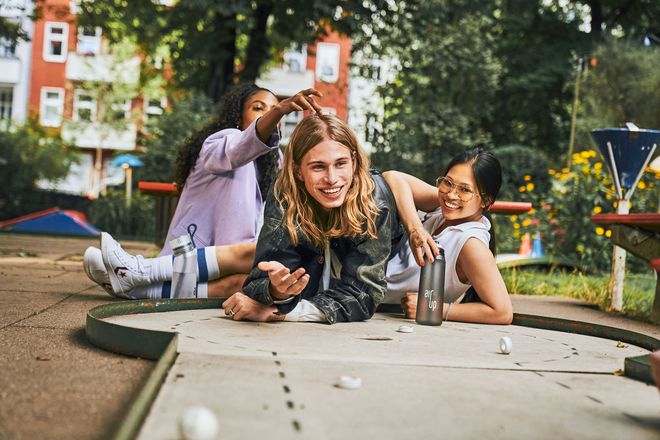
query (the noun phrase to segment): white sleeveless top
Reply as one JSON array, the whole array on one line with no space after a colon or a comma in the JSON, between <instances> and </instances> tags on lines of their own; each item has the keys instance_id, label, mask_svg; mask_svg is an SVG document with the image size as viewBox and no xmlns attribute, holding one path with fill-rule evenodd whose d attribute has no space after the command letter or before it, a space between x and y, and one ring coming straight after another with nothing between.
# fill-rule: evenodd
<instances>
[{"instance_id":1,"label":"white sleeveless top","mask_svg":"<svg viewBox=\"0 0 660 440\"><path fill-rule=\"evenodd\" d=\"M469 222L447 227L437 235L433 237L438 246L444 250L446 262L445 275L445 294L444 299L445 303L460 302L471 285L461 282L456 271L456 263L462 248L468 239L474 237L480 240L487 246L489 245L491 224L487 218L482 216L480 220ZM420 273L421 267L416 263L408 243L406 243L397 254L390 259L387 266L386 275L388 290L383 303L390 304L398 304L406 292L417 291L419 286ZM440 209L429 214L423 225L425 230L431 234L445 221Z\"/></svg>"}]
</instances>

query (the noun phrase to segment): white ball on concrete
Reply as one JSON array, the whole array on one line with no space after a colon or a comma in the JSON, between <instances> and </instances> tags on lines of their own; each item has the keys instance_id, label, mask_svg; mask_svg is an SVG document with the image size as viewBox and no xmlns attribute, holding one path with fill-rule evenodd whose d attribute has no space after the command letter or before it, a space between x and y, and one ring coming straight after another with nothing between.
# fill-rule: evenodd
<instances>
[{"instance_id":1,"label":"white ball on concrete","mask_svg":"<svg viewBox=\"0 0 660 440\"><path fill-rule=\"evenodd\" d=\"M506 336L500 338L499 343L500 352L504 354L508 354L511 352L512 348L512 341L510 337Z\"/></svg>"},{"instance_id":2,"label":"white ball on concrete","mask_svg":"<svg viewBox=\"0 0 660 440\"><path fill-rule=\"evenodd\" d=\"M182 413L179 419L179 429L182 440L212 440L217 438L219 431L219 423L214 413L209 408L202 406L190 406Z\"/></svg>"},{"instance_id":3,"label":"white ball on concrete","mask_svg":"<svg viewBox=\"0 0 660 440\"><path fill-rule=\"evenodd\" d=\"M403 333L410 333L414 332L414 328L413 326L405 325L401 325L398 329L397 331Z\"/></svg>"},{"instance_id":4,"label":"white ball on concrete","mask_svg":"<svg viewBox=\"0 0 660 440\"><path fill-rule=\"evenodd\" d=\"M359 389L362 384L362 379L357 377L347 376L342 375L338 379L337 383L337 387L344 389Z\"/></svg>"}]
</instances>

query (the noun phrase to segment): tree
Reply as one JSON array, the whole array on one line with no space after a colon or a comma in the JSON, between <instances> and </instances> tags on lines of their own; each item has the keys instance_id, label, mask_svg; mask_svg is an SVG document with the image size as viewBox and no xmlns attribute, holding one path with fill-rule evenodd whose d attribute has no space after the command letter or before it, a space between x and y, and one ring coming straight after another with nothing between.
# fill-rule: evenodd
<instances>
[{"instance_id":1,"label":"tree","mask_svg":"<svg viewBox=\"0 0 660 440\"><path fill-rule=\"evenodd\" d=\"M134 36L146 55L153 55L162 47L167 47L168 59L173 69L174 82L178 87L201 90L216 103L231 83L254 81L267 64L293 43L311 42L328 29L335 29L344 32L352 32L375 11L388 7L390 2L383 0L292 0L286 1L264 0L239 0L230 2L215 0L179 1L170 6L164 6L152 1L130 2L122 0L105 1L81 0L81 22L88 25L101 26L109 40L116 41L127 35ZM155 65L160 60L147 58Z\"/></svg>"},{"instance_id":2,"label":"tree","mask_svg":"<svg viewBox=\"0 0 660 440\"><path fill-rule=\"evenodd\" d=\"M127 129L132 128L135 132L135 126L131 127L136 117L131 111L132 100L138 96L138 82L140 62L136 55L136 46L130 41L126 39L110 46L110 53L88 58L84 63L80 76L74 84L78 107L74 109L73 119L64 121L65 139L74 144L80 140L85 140L89 147L96 148L96 154L92 190L95 197L105 188L102 182L102 149L112 147L117 140L122 137Z\"/></svg>"},{"instance_id":3,"label":"tree","mask_svg":"<svg viewBox=\"0 0 660 440\"><path fill-rule=\"evenodd\" d=\"M632 122L642 128L660 129L660 97L657 92L660 88L660 72L657 67L660 60L660 49L647 47L627 41L622 41L609 38L605 43L596 48L593 55L597 62L596 67L590 69L584 80L580 117L578 121L578 145L587 146L591 144L590 131L595 128L616 127L623 127L626 122Z\"/></svg>"},{"instance_id":4,"label":"tree","mask_svg":"<svg viewBox=\"0 0 660 440\"><path fill-rule=\"evenodd\" d=\"M492 114L494 92L497 88L501 68L494 56L494 24L492 7L481 2L468 0L452 2L434 0L401 5L393 22L380 22L374 25L366 43L358 42L372 55L392 60L395 76L379 89L384 99L384 111L383 130L372 157L375 164L384 169L395 168L412 173L430 182L443 172L444 163L457 152L473 144L490 141L490 137L483 127Z\"/></svg>"},{"instance_id":5,"label":"tree","mask_svg":"<svg viewBox=\"0 0 660 440\"><path fill-rule=\"evenodd\" d=\"M171 109L161 116L150 128L151 135L145 143L146 151L143 157L144 168L140 170L140 176L142 180L169 182L174 180L175 165L178 149L182 146L189 135L202 128L213 114L212 104L208 98L201 94L192 92L184 98L174 102Z\"/></svg>"},{"instance_id":6,"label":"tree","mask_svg":"<svg viewBox=\"0 0 660 440\"><path fill-rule=\"evenodd\" d=\"M68 172L70 164L75 161L75 157L69 153L59 137L48 135L44 129L35 121L28 121L27 125L8 131L0 131L0 209L2 220L24 214L32 209L30 195L36 186L36 182L41 179L54 180L65 177Z\"/></svg>"}]
</instances>

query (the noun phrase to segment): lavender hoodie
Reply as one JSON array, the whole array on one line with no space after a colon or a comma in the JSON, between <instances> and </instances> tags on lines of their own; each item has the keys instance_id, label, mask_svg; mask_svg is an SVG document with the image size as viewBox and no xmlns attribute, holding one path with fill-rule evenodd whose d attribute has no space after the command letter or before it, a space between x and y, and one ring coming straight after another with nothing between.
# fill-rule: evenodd
<instances>
[{"instance_id":1,"label":"lavender hoodie","mask_svg":"<svg viewBox=\"0 0 660 440\"><path fill-rule=\"evenodd\" d=\"M263 218L263 208L265 196L261 194L257 181L258 171L254 160L264 154L278 148L280 137L277 128L272 134L265 144L258 138L255 121L244 131L234 128L224 129L211 135L205 140L194 168L187 179L171 222L161 255L171 255L172 251L168 241L193 231L195 247L229 244L256 240Z\"/></svg>"}]
</instances>

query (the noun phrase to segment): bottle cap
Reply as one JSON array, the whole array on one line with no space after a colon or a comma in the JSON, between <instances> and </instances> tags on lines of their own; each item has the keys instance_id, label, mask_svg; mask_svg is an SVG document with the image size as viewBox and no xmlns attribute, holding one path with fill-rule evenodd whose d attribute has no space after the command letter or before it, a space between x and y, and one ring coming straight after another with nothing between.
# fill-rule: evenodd
<instances>
[{"instance_id":1,"label":"bottle cap","mask_svg":"<svg viewBox=\"0 0 660 440\"><path fill-rule=\"evenodd\" d=\"M194 247L191 239L189 235L185 234L170 241L170 245L174 253L176 254L180 252L186 252Z\"/></svg>"}]
</instances>

